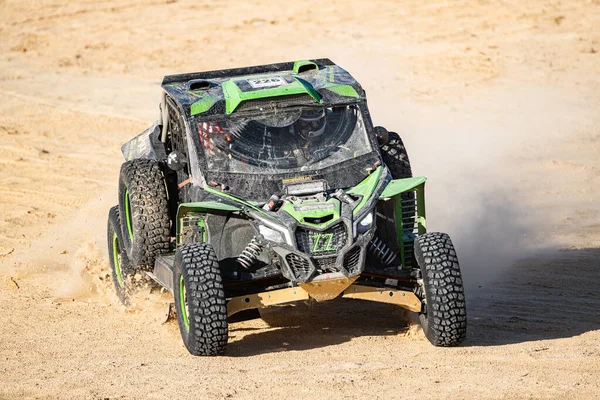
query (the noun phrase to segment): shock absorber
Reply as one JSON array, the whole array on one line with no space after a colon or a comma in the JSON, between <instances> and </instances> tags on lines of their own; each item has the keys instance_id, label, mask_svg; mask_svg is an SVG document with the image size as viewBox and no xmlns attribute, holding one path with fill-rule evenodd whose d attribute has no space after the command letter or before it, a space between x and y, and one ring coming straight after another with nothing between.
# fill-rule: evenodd
<instances>
[{"instance_id":1,"label":"shock absorber","mask_svg":"<svg viewBox=\"0 0 600 400\"><path fill-rule=\"evenodd\" d=\"M245 269L249 269L254 264L263 249L263 247L257 240L255 236L238 257L237 262Z\"/></svg>"},{"instance_id":2,"label":"shock absorber","mask_svg":"<svg viewBox=\"0 0 600 400\"><path fill-rule=\"evenodd\" d=\"M386 265L390 265L396 260L397 256L379 237L374 237L370 242L368 247L377 257L379 259Z\"/></svg>"}]
</instances>

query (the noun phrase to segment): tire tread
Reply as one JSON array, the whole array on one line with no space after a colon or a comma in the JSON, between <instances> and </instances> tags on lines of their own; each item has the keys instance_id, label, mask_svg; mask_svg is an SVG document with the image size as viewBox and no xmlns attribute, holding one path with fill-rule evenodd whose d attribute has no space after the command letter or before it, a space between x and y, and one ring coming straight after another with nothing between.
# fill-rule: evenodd
<instances>
[{"instance_id":1,"label":"tire tread","mask_svg":"<svg viewBox=\"0 0 600 400\"><path fill-rule=\"evenodd\" d=\"M450 238L447 234L434 232L425 234L419 237L415 247L415 256L420 267L425 288L427 315L420 314L424 332L430 342L436 346L456 346L466 338L467 318L465 296L459 263L454 247Z\"/></svg>"},{"instance_id":2,"label":"tire tread","mask_svg":"<svg viewBox=\"0 0 600 400\"><path fill-rule=\"evenodd\" d=\"M122 226L123 235L130 260L136 268L149 269L153 267L156 256L168 252L170 247L170 229L171 223L169 214L167 194L163 175L157 161L145 159L136 159L125 162L121 168L119 198L121 216L125 216L125 207L123 200L126 188L129 192L129 198L131 206L132 222L134 232L133 243L129 238L126 221L123 221Z\"/></svg>"},{"instance_id":3,"label":"tire tread","mask_svg":"<svg viewBox=\"0 0 600 400\"><path fill-rule=\"evenodd\" d=\"M202 243L193 243L184 245L177 250L175 261L175 272L174 277L176 306L179 306L179 273L184 275L184 285L187 281L186 292L188 300L189 316L189 331L187 331L182 318L178 318L183 340L189 352L194 355L211 356L222 354L225 350L228 338L227 307L218 261L214 251L210 245Z\"/></svg>"},{"instance_id":4,"label":"tire tread","mask_svg":"<svg viewBox=\"0 0 600 400\"><path fill-rule=\"evenodd\" d=\"M389 132L389 137L388 142L380 147L382 157L383 161L389 169L393 179L409 178L412 177L412 171L406 147L398 134L394 132Z\"/></svg>"}]
</instances>

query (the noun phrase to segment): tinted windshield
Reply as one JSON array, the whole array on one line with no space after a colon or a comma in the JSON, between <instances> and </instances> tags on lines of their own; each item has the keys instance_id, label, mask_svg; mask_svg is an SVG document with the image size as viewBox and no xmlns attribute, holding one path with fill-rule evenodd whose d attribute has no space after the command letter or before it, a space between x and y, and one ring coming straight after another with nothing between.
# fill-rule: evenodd
<instances>
[{"instance_id":1,"label":"tinted windshield","mask_svg":"<svg viewBox=\"0 0 600 400\"><path fill-rule=\"evenodd\" d=\"M359 108L355 105L332 107L308 107L271 111L267 114L247 116L229 116L219 120L204 121L198 120L193 123L199 135L201 151L206 161L208 171L238 173L287 173L297 171L318 170L372 152L371 146Z\"/></svg>"}]
</instances>

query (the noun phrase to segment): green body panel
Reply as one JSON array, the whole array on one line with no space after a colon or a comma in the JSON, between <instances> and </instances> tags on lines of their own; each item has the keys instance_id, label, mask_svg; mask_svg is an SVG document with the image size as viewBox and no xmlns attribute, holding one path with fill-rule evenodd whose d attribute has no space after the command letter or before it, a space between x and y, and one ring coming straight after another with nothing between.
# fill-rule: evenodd
<instances>
[{"instance_id":1,"label":"green body panel","mask_svg":"<svg viewBox=\"0 0 600 400\"><path fill-rule=\"evenodd\" d=\"M215 201L206 201L204 202L186 203L182 203L179 205L177 214L178 216L191 211L196 212L209 212L214 210L223 211L240 211L242 208L222 203Z\"/></svg>"},{"instance_id":2,"label":"green body panel","mask_svg":"<svg viewBox=\"0 0 600 400\"><path fill-rule=\"evenodd\" d=\"M215 103L216 99L213 97L207 94L205 94L196 102L191 105L190 110L190 115L193 116L197 114L205 112Z\"/></svg>"},{"instance_id":3,"label":"green body panel","mask_svg":"<svg viewBox=\"0 0 600 400\"><path fill-rule=\"evenodd\" d=\"M265 212L260 208L256 205L239 198L222 192L206 186L205 190L220 197L227 199L258 212L267 217L273 219L273 217ZM241 207L237 210L239 210L243 207Z\"/></svg>"},{"instance_id":4,"label":"green body panel","mask_svg":"<svg viewBox=\"0 0 600 400\"><path fill-rule=\"evenodd\" d=\"M353 215L357 215L367 203L376 188L384 168L380 166L366 178L361 182L357 185L345 191L349 194L362 196L362 198L358 205L353 209Z\"/></svg>"},{"instance_id":5,"label":"green body panel","mask_svg":"<svg viewBox=\"0 0 600 400\"><path fill-rule=\"evenodd\" d=\"M409 191L422 184L426 181L427 177L415 177L411 178L397 179L390 181L379 197L380 198L389 198L393 197L398 194Z\"/></svg>"},{"instance_id":6,"label":"green body panel","mask_svg":"<svg viewBox=\"0 0 600 400\"><path fill-rule=\"evenodd\" d=\"M335 84L337 85L326 86L327 89L332 91L342 96L359 98L359 95L355 89L350 85L343 85Z\"/></svg>"},{"instance_id":7,"label":"green body panel","mask_svg":"<svg viewBox=\"0 0 600 400\"><path fill-rule=\"evenodd\" d=\"M426 232L425 189L426 177L415 177L413 178L398 179L391 181L381 194L379 199L392 199L394 202L394 211L396 226L396 233L400 250L400 254L402 266L406 266L405 257L405 243L414 239L413 227L404 227L402 217L406 208L412 208L416 206L416 210L417 232L419 236ZM411 192L415 192L416 204L403 205L402 193Z\"/></svg>"},{"instance_id":8,"label":"green body panel","mask_svg":"<svg viewBox=\"0 0 600 400\"><path fill-rule=\"evenodd\" d=\"M281 208L300 223L316 227L322 229L334 224L339 221L341 205L339 200L332 198L325 202L304 203L298 207L286 202ZM352 214L355 216L360 213L371 197L376 189L383 172L383 167L379 167L374 171L370 175L357 185L351 188L346 190L346 193L361 196L359 204L354 209ZM305 218L321 218L333 214L333 217L329 221L318 224L307 222Z\"/></svg>"},{"instance_id":9,"label":"green body panel","mask_svg":"<svg viewBox=\"0 0 600 400\"><path fill-rule=\"evenodd\" d=\"M286 202L281 209L289 214L300 223L310 226L313 226L322 229L327 227L339 221L341 204L337 199L332 198L324 202L307 202L297 206ZM323 223L313 223L306 220L306 218L322 218L331 215L333 215L331 219Z\"/></svg>"},{"instance_id":10,"label":"green body panel","mask_svg":"<svg viewBox=\"0 0 600 400\"><path fill-rule=\"evenodd\" d=\"M235 82L239 80L245 80L251 78L259 78L278 77L282 74L269 74L269 75L245 77L233 79L223 82L222 87L226 105L226 114L231 114L239 105L243 101L290 95L299 94L309 94L317 103L321 101L321 96L309 83L297 77L292 82L275 87L252 91L242 92Z\"/></svg>"}]
</instances>

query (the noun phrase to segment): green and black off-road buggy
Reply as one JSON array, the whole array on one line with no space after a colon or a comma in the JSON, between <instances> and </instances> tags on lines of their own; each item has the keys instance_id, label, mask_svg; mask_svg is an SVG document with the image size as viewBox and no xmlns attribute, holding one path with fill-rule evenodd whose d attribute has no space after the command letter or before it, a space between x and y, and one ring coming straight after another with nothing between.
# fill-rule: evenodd
<instances>
[{"instance_id":1,"label":"green and black off-road buggy","mask_svg":"<svg viewBox=\"0 0 600 400\"><path fill-rule=\"evenodd\" d=\"M119 204L110 210L108 225L108 244L114 283L120 299L127 303L133 274L143 272L173 293L181 334L188 351L195 355L217 355L225 349L228 338L228 317L241 311L302 300L325 301L341 297L378 301L397 305L418 313L426 337L436 346L454 346L466 336L466 314L462 280L457 257L449 236L442 233L426 233L424 177L413 177L407 154L399 135L377 126L373 128L363 88L350 74L326 58L226 70L166 76L162 84L163 91L159 121L121 148L127 161L122 165L119 182Z\"/></svg>"}]
</instances>

